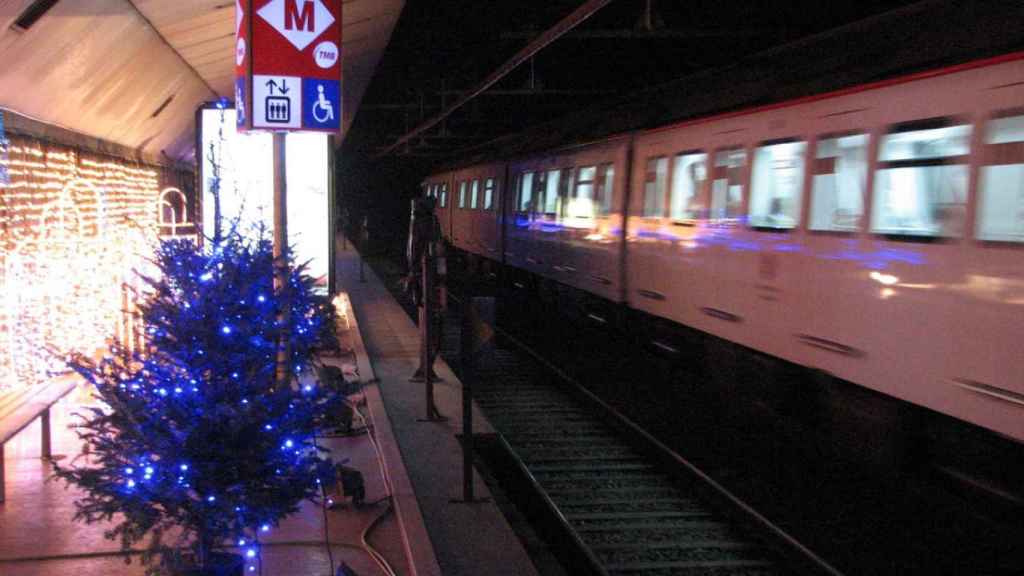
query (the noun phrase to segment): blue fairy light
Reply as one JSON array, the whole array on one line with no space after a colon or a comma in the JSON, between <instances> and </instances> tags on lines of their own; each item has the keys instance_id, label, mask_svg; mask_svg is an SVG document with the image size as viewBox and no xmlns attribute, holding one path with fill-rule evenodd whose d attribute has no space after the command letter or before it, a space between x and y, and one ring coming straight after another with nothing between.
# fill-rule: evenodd
<instances>
[{"instance_id":1,"label":"blue fairy light","mask_svg":"<svg viewBox=\"0 0 1024 576\"><path fill-rule=\"evenodd\" d=\"M246 556L249 558L253 558L257 555L255 550L250 548L246 552Z\"/></svg>"},{"instance_id":2,"label":"blue fairy light","mask_svg":"<svg viewBox=\"0 0 1024 576\"><path fill-rule=\"evenodd\" d=\"M284 444L285 446L285 448L292 448L294 444L292 440L291 439L287 439Z\"/></svg>"},{"instance_id":3,"label":"blue fairy light","mask_svg":"<svg viewBox=\"0 0 1024 576\"><path fill-rule=\"evenodd\" d=\"M154 473L154 469L151 466L147 466L145 469L145 473L148 475L152 475Z\"/></svg>"},{"instance_id":4,"label":"blue fairy light","mask_svg":"<svg viewBox=\"0 0 1024 576\"><path fill-rule=\"evenodd\" d=\"M216 497L213 495L211 495L207 497L207 501L211 503L212 503L216 501Z\"/></svg>"},{"instance_id":5,"label":"blue fairy light","mask_svg":"<svg viewBox=\"0 0 1024 576\"><path fill-rule=\"evenodd\" d=\"M128 489L129 488L134 488L136 484L135 480L133 479L129 479L127 482Z\"/></svg>"},{"instance_id":6,"label":"blue fairy light","mask_svg":"<svg viewBox=\"0 0 1024 576\"><path fill-rule=\"evenodd\" d=\"M262 532L266 532L269 531L270 527L268 524L264 524L260 527L260 531Z\"/></svg>"},{"instance_id":7,"label":"blue fairy light","mask_svg":"<svg viewBox=\"0 0 1024 576\"><path fill-rule=\"evenodd\" d=\"M186 464L181 464L180 466L180 470L185 471L187 471L189 468L190 467Z\"/></svg>"},{"instance_id":8,"label":"blue fairy light","mask_svg":"<svg viewBox=\"0 0 1024 576\"><path fill-rule=\"evenodd\" d=\"M126 474L130 475L134 474L134 469L131 467L127 467L125 470Z\"/></svg>"},{"instance_id":9,"label":"blue fairy light","mask_svg":"<svg viewBox=\"0 0 1024 576\"><path fill-rule=\"evenodd\" d=\"M200 276L200 280L203 282L208 282L213 279L213 275L212 272L207 272Z\"/></svg>"},{"instance_id":10,"label":"blue fairy light","mask_svg":"<svg viewBox=\"0 0 1024 576\"><path fill-rule=\"evenodd\" d=\"M226 325L222 326L221 330L223 334L228 335L232 333L232 329L229 325Z\"/></svg>"},{"instance_id":11,"label":"blue fairy light","mask_svg":"<svg viewBox=\"0 0 1024 576\"><path fill-rule=\"evenodd\" d=\"M240 547L244 547L246 545L246 541L244 538L238 540L238 544L236 544Z\"/></svg>"}]
</instances>

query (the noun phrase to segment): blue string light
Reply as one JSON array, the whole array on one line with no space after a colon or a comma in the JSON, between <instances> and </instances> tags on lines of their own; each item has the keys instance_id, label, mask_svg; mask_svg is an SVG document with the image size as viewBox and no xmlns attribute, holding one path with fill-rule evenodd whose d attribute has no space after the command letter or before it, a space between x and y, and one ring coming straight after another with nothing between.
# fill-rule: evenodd
<instances>
[{"instance_id":1,"label":"blue string light","mask_svg":"<svg viewBox=\"0 0 1024 576\"><path fill-rule=\"evenodd\" d=\"M308 451L314 426L338 401L327 388L306 383L296 386L298 375L308 372L313 348L319 345L325 323L312 296L312 282L297 269L291 273L287 306L273 284L273 257L269 241L246 246L230 239L206 252L186 243L164 243L156 255L162 278L152 280L154 299L140 303L148 340L138 354L115 348L100 363L73 366L93 382L125 434L111 435L109 443L92 447L95 467L76 472L86 492L97 494L93 510L98 517L113 505L113 512L124 512L124 502L131 502L133 514L116 515L138 542L150 527L131 523L180 511L172 520L194 538L196 520L213 519L215 540L237 543L248 559L259 558L260 548L249 536L265 533L302 499L316 496L334 467L317 452ZM291 352L290 384L282 388L276 381L277 344L282 331L288 331ZM116 463L112 473L104 472L104 462ZM259 430L259 438L253 440L251 430ZM282 307L291 312L281 317Z\"/></svg>"}]
</instances>

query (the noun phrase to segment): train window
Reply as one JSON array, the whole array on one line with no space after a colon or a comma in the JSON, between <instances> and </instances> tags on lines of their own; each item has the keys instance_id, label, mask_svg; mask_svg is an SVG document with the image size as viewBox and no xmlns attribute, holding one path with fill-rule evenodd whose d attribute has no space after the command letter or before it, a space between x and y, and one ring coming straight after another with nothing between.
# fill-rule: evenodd
<instances>
[{"instance_id":1,"label":"train window","mask_svg":"<svg viewBox=\"0 0 1024 576\"><path fill-rule=\"evenodd\" d=\"M606 164L599 167L598 184L596 199L599 211L599 215L605 216L611 213L614 194L615 169L613 164Z\"/></svg>"},{"instance_id":2,"label":"train window","mask_svg":"<svg viewBox=\"0 0 1024 576\"><path fill-rule=\"evenodd\" d=\"M520 183L518 210L520 212L528 212L531 210L534 181L534 173L530 172L526 172L521 176Z\"/></svg>"},{"instance_id":3,"label":"train window","mask_svg":"<svg viewBox=\"0 0 1024 576\"><path fill-rule=\"evenodd\" d=\"M459 187L458 208L462 209L466 207L466 202L467 182L463 181L459 183Z\"/></svg>"},{"instance_id":4,"label":"train window","mask_svg":"<svg viewBox=\"0 0 1024 576\"><path fill-rule=\"evenodd\" d=\"M675 220L697 219L703 210L703 203L704 185L707 179L707 154L699 152L678 154L674 160L670 201L670 217Z\"/></svg>"},{"instance_id":5,"label":"train window","mask_svg":"<svg viewBox=\"0 0 1024 576\"><path fill-rule=\"evenodd\" d=\"M542 198L542 201L538 207L541 212L552 215L557 215L560 205L560 198L559 193L562 180L562 170L549 170L546 176L546 184Z\"/></svg>"},{"instance_id":6,"label":"train window","mask_svg":"<svg viewBox=\"0 0 1024 576\"><path fill-rule=\"evenodd\" d=\"M809 228L816 231L851 232L858 230L861 222L867 177L867 158L868 134L851 134L819 139L812 169L813 173Z\"/></svg>"},{"instance_id":7,"label":"train window","mask_svg":"<svg viewBox=\"0 0 1024 576\"><path fill-rule=\"evenodd\" d=\"M731 219L740 217L743 198L743 171L746 164L746 151L742 148L720 150L715 155L711 200L711 217L717 219Z\"/></svg>"},{"instance_id":8,"label":"train window","mask_svg":"<svg viewBox=\"0 0 1024 576\"><path fill-rule=\"evenodd\" d=\"M803 185L806 142L798 141L779 141L761 145L756 150L754 156L749 215L750 226L776 229L794 229L799 221Z\"/></svg>"},{"instance_id":9,"label":"train window","mask_svg":"<svg viewBox=\"0 0 1024 576\"><path fill-rule=\"evenodd\" d=\"M978 240L1024 242L1024 111L1019 110L992 120L988 123L985 144L985 153L979 181L980 198L978 208L977 233Z\"/></svg>"},{"instance_id":10,"label":"train window","mask_svg":"<svg viewBox=\"0 0 1024 576\"><path fill-rule=\"evenodd\" d=\"M643 210L642 215L646 217L660 217L664 216L669 164L668 158L662 157L649 159L647 163Z\"/></svg>"},{"instance_id":11,"label":"train window","mask_svg":"<svg viewBox=\"0 0 1024 576\"><path fill-rule=\"evenodd\" d=\"M476 209L478 206L479 186L480 184L479 180L473 180L471 186L471 191L470 202L469 209Z\"/></svg>"},{"instance_id":12,"label":"train window","mask_svg":"<svg viewBox=\"0 0 1024 576\"><path fill-rule=\"evenodd\" d=\"M576 173L575 181L567 202L566 213L569 220L580 219L591 219L596 215L595 194L595 181L597 177L597 166L587 166L579 168Z\"/></svg>"},{"instance_id":13,"label":"train window","mask_svg":"<svg viewBox=\"0 0 1024 576\"><path fill-rule=\"evenodd\" d=\"M448 187L447 183L443 183L440 188L440 207L445 208L447 205Z\"/></svg>"},{"instance_id":14,"label":"train window","mask_svg":"<svg viewBox=\"0 0 1024 576\"><path fill-rule=\"evenodd\" d=\"M961 235L964 221L968 183L968 155L971 125L953 125L947 120L932 120L893 127L881 142L879 161L875 177L875 187L871 231L875 233L913 237L955 237Z\"/></svg>"},{"instance_id":15,"label":"train window","mask_svg":"<svg viewBox=\"0 0 1024 576\"><path fill-rule=\"evenodd\" d=\"M483 210L494 210L494 198L496 190L496 183L494 178L489 178L485 182L484 189Z\"/></svg>"}]
</instances>

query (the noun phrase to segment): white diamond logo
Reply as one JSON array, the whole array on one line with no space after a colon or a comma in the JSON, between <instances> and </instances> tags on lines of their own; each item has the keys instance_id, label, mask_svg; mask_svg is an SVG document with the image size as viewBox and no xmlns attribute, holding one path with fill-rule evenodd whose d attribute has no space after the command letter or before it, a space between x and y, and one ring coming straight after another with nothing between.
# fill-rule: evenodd
<instances>
[{"instance_id":1,"label":"white diamond logo","mask_svg":"<svg viewBox=\"0 0 1024 576\"><path fill-rule=\"evenodd\" d=\"M241 3L241 0L236 0L236 37L240 36L242 21L244 17L244 9Z\"/></svg>"},{"instance_id":2,"label":"white diamond logo","mask_svg":"<svg viewBox=\"0 0 1024 576\"><path fill-rule=\"evenodd\" d=\"M300 51L304 50L335 22L335 18L321 0L272 0L257 12L260 16Z\"/></svg>"}]
</instances>

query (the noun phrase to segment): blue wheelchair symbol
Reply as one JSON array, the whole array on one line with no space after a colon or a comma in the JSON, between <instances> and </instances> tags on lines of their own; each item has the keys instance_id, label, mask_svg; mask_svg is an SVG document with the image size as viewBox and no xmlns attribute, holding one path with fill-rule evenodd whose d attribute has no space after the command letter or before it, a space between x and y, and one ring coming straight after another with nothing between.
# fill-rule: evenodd
<instances>
[{"instance_id":1,"label":"blue wheelchair symbol","mask_svg":"<svg viewBox=\"0 0 1024 576\"><path fill-rule=\"evenodd\" d=\"M336 81L309 79L303 79L303 94L304 98L303 109L304 124L307 128L330 129L337 129L340 124L340 83Z\"/></svg>"}]
</instances>

